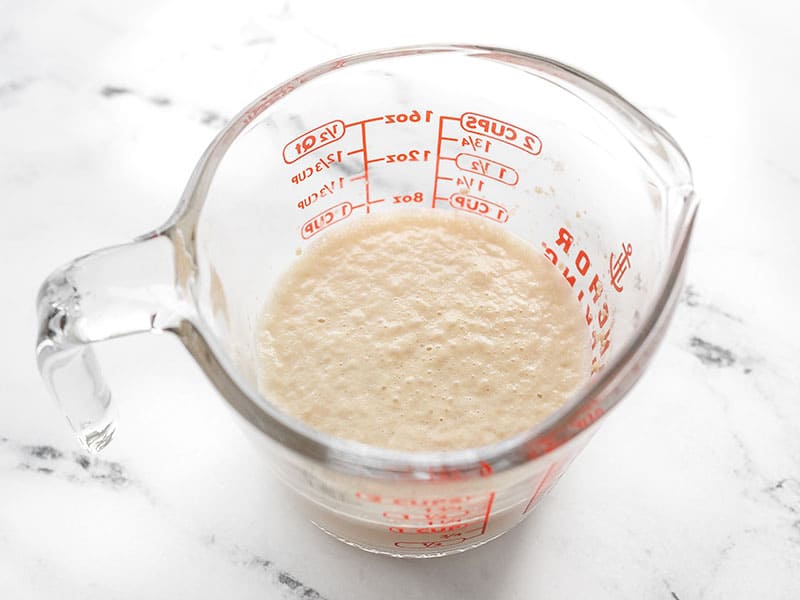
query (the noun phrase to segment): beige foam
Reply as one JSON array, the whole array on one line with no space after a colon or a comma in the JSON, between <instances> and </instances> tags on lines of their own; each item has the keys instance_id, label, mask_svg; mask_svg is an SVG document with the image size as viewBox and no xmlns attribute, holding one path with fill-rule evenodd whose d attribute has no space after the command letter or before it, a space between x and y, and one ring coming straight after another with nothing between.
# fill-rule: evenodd
<instances>
[{"instance_id":1,"label":"beige foam","mask_svg":"<svg viewBox=\"0 0 800 600\"><path fill-rule=\"evenodd\" d=\"M264 395L284 410L316 428L340 437L399 450L447 450L484 445L506 438L533 426L562 405L589 374L588 333L577 301L557 270L533 247L497 226L478 219L434 210L415 210L406 215L362 218L353 224L341 225L297 259L293 266L283 275L263 311L259 340L259 386Z\"/></svg>"}]
</instances>

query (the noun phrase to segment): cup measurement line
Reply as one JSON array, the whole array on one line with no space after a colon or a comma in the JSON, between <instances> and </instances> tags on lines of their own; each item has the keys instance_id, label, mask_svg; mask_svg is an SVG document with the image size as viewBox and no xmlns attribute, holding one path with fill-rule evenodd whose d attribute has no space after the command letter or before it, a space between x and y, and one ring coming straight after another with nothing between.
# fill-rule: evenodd
<instances>
[{"instance_id":1,"label":"cup measurement line","mask_svg":"<svg viewBox=\"0 0 800 600\"><path fill-rule=\"evenodd\" d=\"M371 199L370 178L370 167L401 162L434 160L430 208L436 208L443 202L451 208L472 213L503 224L509 219L509 212L506 208L486 198L487 188L498 183L516 188L519 181L519 170L494 159L497 142L503 142L512 148L524 150L530 154L538 154L540 146L536 152L523 148L517 137L529 133L518 127L494 118L467 112L458 116L440 115L436 124L436 139L435 152L422 148L380 156L370 157L367 126L374 123L385 125L407 122L434 125L432 110L415 111L413 117L402 113L372 117L345 123L341 120L333 121L314 130L306 137L300 136L299 151L309 154L319 148L311 148L313 142L305 142L308 136L321 147L345 137L343 132L357 128L360 147L347 151L338 149L339 156L361 156L363 172L343 180L352 183L364 181L364 201L356 204L345 202L338 217L329 209L318 214L312 221L325 226L346 218L358 209L364 208L366 214L370 214L372 205L384 202L385 198ZM420 202L424 201L424 196L417 192L410 195L395 197L395 203L402 202ZM508 128L514 139L503 139L502 133L505 129L493 129L494 125ZM446 192L441 189L442 184L457 188ZM369 135L380 131L370 127ZM323 134L336 137L329 141ZM336 123L340 126L341 135L336 130ZM305 200L306 205L315 200ZM529 137L539 139L533 133ZM322 189L330 195L332 191Z\"/></svg>"}]
</instances>

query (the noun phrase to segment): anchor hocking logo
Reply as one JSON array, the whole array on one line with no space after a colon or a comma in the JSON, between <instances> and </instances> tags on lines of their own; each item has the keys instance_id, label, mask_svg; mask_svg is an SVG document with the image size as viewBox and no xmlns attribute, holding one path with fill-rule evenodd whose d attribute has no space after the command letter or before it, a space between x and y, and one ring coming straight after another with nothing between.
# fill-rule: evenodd
<instances>
[{"instance_id":1,"label":"anchor hocking logo","mask_svg":"<svg viewBox=\"0 0 800 600\"><path fill-rule=\"evenodd\" d=\"M622 243L622 252L615 257L615 253L611 252L609 259L609 270L611 277L611 286L618 292L622 292L623 288L621 281L623 276L631 265L630 257L632 254L632 246L630 243L626 244Z\"/></svg>"}]
</instances>

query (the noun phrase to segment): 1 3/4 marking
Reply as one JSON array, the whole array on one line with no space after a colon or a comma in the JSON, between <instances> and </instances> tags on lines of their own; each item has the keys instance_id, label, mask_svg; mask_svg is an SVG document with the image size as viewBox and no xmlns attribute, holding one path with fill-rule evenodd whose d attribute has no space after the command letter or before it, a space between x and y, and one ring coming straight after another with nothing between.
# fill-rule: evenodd
<instances>
[{"instance_id":1,"label":"1 3/4 marking","mask_svg":"<svg viewBox=\"0 0 800 600\"><path fill-rule=\"evenodd\" d=\"M461 138L461 146L471 148L474 150L481 150L487 153L489 152L492 144L491 140L472 135L468 135Z\"/></svg>"}]
</instances>

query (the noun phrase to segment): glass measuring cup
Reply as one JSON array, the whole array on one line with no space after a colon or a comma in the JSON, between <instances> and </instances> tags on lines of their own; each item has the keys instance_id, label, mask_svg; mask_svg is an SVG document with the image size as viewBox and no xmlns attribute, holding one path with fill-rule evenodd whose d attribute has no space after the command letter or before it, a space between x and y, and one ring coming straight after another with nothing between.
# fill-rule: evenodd
<instances>
[{"instance_id":1,"label":"glass measuring cup","mask_svg":"<svg viewBox=\"0 0 800 600\"><path fill-rule=\"evenodd\" d=\"M177 209L164 226L127 244L101 250L69 263L50 276L40 289L37 357L42 374L85 448L99 452L111 439L116 428L110 396L95 359L93 344L112 337L150 331L170 331L182 342L245 424L244 430L272 456L277 475L298 494L299 504L316 524L339 539L368 550L400 556L435 556L466 550L498 536L520 521L554 484L605 415L637 380L663 334L677 297L697 203L686 158L669 135L601 82L550 59L497 48L430 46L398 49L347 57L316 67L273 89L245 108L214 140L197 165ZM352 219L413 210L445 210L495 222L541 250L575 293L592 341L592 370L587 385L559 411L531 430L489 446L449 452L400 452L329 437L280 412L256 390L255 323L273 284L301 249Z\"/></svg>"}]
</instances>

